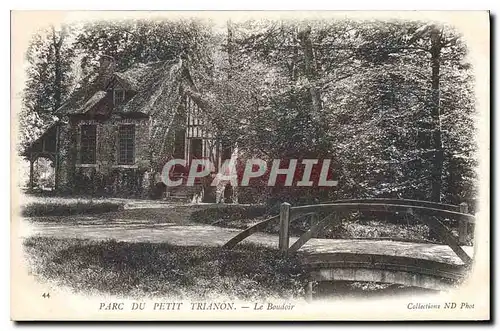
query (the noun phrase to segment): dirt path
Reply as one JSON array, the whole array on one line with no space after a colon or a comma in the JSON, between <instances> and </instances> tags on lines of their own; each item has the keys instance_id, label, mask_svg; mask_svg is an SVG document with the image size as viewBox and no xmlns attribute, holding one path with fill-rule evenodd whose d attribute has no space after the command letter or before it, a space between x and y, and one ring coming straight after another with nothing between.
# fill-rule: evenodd
<instances>
[{"instance_id":1,"label":"dirt path","mask_svg":"<svg viewBox=\"0 0 500 331\"><path fill-rule=\"evenodd\" d=\"M205 208L209 206L193 206L174 204L164 204L160 207L149 204L138 205L129 205L127 209L122 211L92 216L48 217L32 219L22 219L20 225L20 236L27 237L35 235L59 238L77 238L95 240L106 240L113 239L118 241L139 242L151 242L156 243L163 242L183 246L221 246L241 230L194 223L189 219L189 215L194 209ZM455 264L463 264L456 254L446 245L422 244L382 240L312 239L300 250L305 251L319 251L332 253L341 252L345 253L374 254L413 257ZM278 236L264 233L256 233L243 241L275 248L278 246ZM472 247L465 247L467 252L472 256ZM290 241L291 245L298 238L292 237Z\"/></svg>"},{"instance_id":2,"label":"dirt path","mask_svg":"<svg viewBox=\"0 0 500 331\"><path fill-rule=\"evenodd\" d=\"M113 239L118 241L141 242L166 242L177 245L192 246L221 246L242 230L240 230L195 223L190 219L190 215L193 211L212 207L212 204L202 204L198 205L140 200L127 201L124 210L94 215L56 216L25 218L21 220L20 235L24 237L36 235L60 238L76 238L102 240ZM249 241L271 247L277 247L277 236L263 233L252 236Z\"/></svg>"},{"instance_id":3,"label":"dirt path","mask_svg":"<svg viewBox=\"0 0 500 331\"><path fill-rule=\"evenodd\" d=\"M168 223L156 224L139 222L139 221L132 222L128 221L118 221L99 224L95 223L90 224L71 224L40 222L32 223L25 220L21 236L26 237L36 235L53 237L58 238L75 238L99 240L104 240L113 239L118 241L139 242L151 242L155 243L166 242L176 245L189 246L220 246L237 234L241 230L224 228L207 225L180 225L173 223ZM259 233L249 238L250 242L256 243L271 247L277 247L277 236L263 233Z\"/></svg>"}]
</instances>

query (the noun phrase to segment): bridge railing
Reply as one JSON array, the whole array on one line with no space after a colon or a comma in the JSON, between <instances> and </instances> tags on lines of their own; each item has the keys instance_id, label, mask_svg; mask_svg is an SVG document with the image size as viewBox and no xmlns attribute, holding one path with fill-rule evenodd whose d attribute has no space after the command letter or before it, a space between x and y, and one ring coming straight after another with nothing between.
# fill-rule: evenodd
<instances>
[{"instance_id":1,"label":"bridge railing","mask_svg":"<svg viewBox=\"0 0 500 331\"><path fill-rule=\"evenodd\" d=\"M434 208L447 210L452 211L460 211L460 206L458 205L447 204L429 201L416 200L412 199L403 199L381 198L368 198L366 199L343 199L337 200L330 202L335 204L342 203L384 203L389 204L410 205Z\"/></svg>"},{"instance_id":2,"label":"bridge railing","mask_svg":"<svg viewBox=\"0 0 500 331\"><path fill-rule=\"evenodd\" d=\"M292 207L289 203L283 203L280 208L280 214L269 218L254 225L241 232L226 243L223 247L231 249L246 238L257 232L263 230L270 224L279 220L279 249L284 252L295 252L318 233L326 222L333 217L333 222L340 222L339 212L352 211L378 211L394 213L403 213L420 221L427 225L466 263L472 262L470 258L460 246L465 244L469 226L475 222L475 216L468 214L467 204L462 202L459 206L426 201L403 199L394 199L375 198L371 199L360 199L338 200L330 203ZM290 223L306 216L311 216L311 225L309 230L302 234L300 238L290 246ZM456 238L446 226L441 223L437 217L444 217L450 219L458 220L458 238ZM326 213L327 216L320 220L319 216ZM416 218L415 213L420 217Z\"/></svg>"},{"instance_id":3,"label":"bridge railing","mask_svg":"<svg viewBox=\"0 0 500 331\"><path fill-rule=\"evenodd\" d=\"M326 222L332 223L336 223L340 222L339 212L349 211L374 211L396 213L404 213L429 226L438 236L447 245L461 258L464 263L468 264L472 261L468 254L462 249L460 245L464 244L467 233L468 225L475 222L475 217L467 213L468 209L466 204L456 206L424 201L410 200L380 199L369 199L365 200L349 200L337 201L332 203L292 207L288 202L281 205L280 214L279 249L284 253L294 252L301 248L308 240L317 235ZM296 219L312 213L313 215L310 229L304 233L297 241L290 246L289 243L289 235L290 223L292 219ZM441 217L458 220L459 224L458 229L459 235L457 239L451 232L437 217ZM319 220L320 213L327 213L327 216ZM416 213L420 217L415 217Z\"/></svg>"}]
</instances>

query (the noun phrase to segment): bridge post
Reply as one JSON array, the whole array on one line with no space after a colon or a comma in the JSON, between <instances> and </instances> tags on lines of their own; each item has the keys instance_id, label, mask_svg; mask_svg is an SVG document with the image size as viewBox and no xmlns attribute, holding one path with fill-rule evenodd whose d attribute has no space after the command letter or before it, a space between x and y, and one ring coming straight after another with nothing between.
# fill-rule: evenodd
<instances>
[{"instance_id":1,"label":"bridge post","mask_svg":"<svg viewBox=\"0 0 500 331\"><path fill-rule=\"evenodd\" d=\"M290 204L285 202L281 204L280 211L280 218L279 241L279 250L286 253L288 251L289 245L289 233L290 213L290 209L291 205Z\"/></svg>"},{"instance_id":2,"label":"bridge post","mask_svg":"<svg viewBox=\"0 0 500 331\"><path fill-rule=\"evenodd\" d=\"M458 228L459 240L458 240L460 245L464 245L466 242L467 235L467 231L468 227L467 226L467 222L463 220L459 220ZM462 202L460 205L460 212L465 214L468 213L468 206L466 202Z\"/></svg>"}]
</instances>

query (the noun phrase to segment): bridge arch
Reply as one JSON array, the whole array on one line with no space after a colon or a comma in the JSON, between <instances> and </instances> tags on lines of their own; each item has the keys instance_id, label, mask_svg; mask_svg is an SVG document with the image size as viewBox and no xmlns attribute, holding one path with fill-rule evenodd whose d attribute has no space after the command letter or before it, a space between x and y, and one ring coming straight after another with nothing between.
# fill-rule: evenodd
<instances>
[{"instance_id":1,"label":"bridge arch","mask_svg":"<svg viewBox=\"0 0 500 331\"><path fill-rule=\"evenodd\" d=\"M361 282L389 283L411 287L417 287L439 291L443 291L448 289L457 283L442 278L403 271L398 271L367 268L353 268L338 267L334 268L325 268L314 271L310 273L310 277L317 281L338 281Z\"/></svg>"},{"instance_id":2,"label":"bridge arch","mask_svg":"<svg viewBox=\"0 0 500 331\"><path fill-rule=\"evenodd\" d=\"M293 207L289 204L283 203L281 207L280 214L269 218L241 232L226 243L223 247L230 249L249 236L267 227L270 223L279 221L280 225L279 238L279 249L285 254L298 252L303 263L309 272L311 280L324 281L363 281L399 284L409 286L441 290L461 281L468 270L473 259L461 248L463 233L468 231L468 225L475 223L475 217L467 213L467 206L463 204L458 206L425 201L398 199L352 199L335 201L331 203ZM461 263L447 261L446 263L409 256L377 255L372 252L365 254L347 254L340 252L330 253L322 252L298 251L305 243L317 234L325 223L339 222L339 213L344 211L379 211L393 213L403 213L420 221L436 231L443 243L450 247L453 252L460 258ZM311 227L300 238L290 245L289 228L291 222L307 216L311 216ZM446 226L441 223L438 217L443 217L457 220L459 225L459 238L455 237ZM327 215L320 220L319 215ZM310 287L311 281L306 290Z\"/></svg>"}]
</instances>

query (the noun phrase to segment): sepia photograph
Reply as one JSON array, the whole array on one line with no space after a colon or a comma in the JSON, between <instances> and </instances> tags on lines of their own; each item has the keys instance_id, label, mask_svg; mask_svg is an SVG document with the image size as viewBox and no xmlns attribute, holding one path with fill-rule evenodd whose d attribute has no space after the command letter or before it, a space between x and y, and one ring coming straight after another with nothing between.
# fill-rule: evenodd
<instances>
[{"instance_id":1,"label":"sepia photograph","mask_svg":"<svg viewBox=\"0 0 500 331\"><path fill-rule=\"evenodd\" d=\"M490 320L490 17L488 11L438 12L376 12L294 11L288 12L106 11L11 11L11 320L285 320Z\"/></svg>"}]
</instances>

